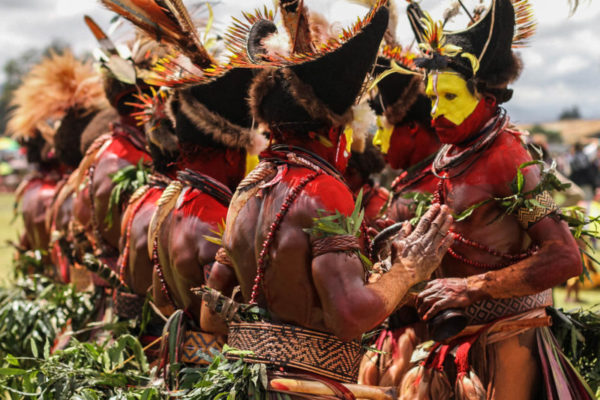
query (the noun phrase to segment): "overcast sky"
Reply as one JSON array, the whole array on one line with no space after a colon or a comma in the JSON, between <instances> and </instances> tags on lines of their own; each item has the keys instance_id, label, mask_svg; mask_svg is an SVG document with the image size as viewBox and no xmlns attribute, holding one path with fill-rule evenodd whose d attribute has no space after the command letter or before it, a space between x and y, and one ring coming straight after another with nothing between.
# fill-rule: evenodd
<instances>
[{"instance_id":1,"label":"overcast sky","mask_svg":"<svg viewBox=\"0 0 600 400\"><path fill-rule=\"evenodd\" d=\"M600 118L600 0L585 1L571 18L566 0L531 0L538 22L538 30L529 47L520 50L525 66L522 76L513 86L516 95L507 106L513 121L521 123L549 121L554 120L563 109L577 104L584 118ZM53 39L61 39L69 43L77 53L91 51L97 44L83 22L83 15L88 14L94 17L101 26L108 27L112 14L103 9L96 0L0 0L0 65L31 47L42 48ZM337 20L346 26L366 12L365 8L340 0L304 0L308 7L323 14L332 22ZM231 15L240 15L240 11L272 3L271 0L222 0L214 8L216 19L216 28L223 28L230 20ZM404 15L404 1L396 0L400 12L398 37L402 43L409 43L413 40ZM432 0L422 0L422 7L431 11L433 18L439 18L450 1ZM456 27L466 23L463 17L453 22ZM465 0L466 4L475 5L480 0ZM0 72L0 83L4 78Z\"/></svg>"}]
</instances>

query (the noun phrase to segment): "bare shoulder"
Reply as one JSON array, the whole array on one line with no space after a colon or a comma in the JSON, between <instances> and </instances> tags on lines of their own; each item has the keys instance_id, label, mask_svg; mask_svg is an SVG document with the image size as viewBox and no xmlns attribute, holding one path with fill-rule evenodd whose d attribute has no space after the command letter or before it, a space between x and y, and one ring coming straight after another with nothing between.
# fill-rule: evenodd
<instances>
[{"instance_id":1,"label":"bare shoulder","mask_svg":"<svg viewBox=\"0 0 600 400\"><path fill-rule=\"evenodd\" d=\"M508 195L512 194L511 184L517 177L519 168L525 163L532 161L532 157L526 148L518 132L508 130L504 130L499 136L488 150L484 158L486 173L490 183L494 186L497 195ZM523 173L526 178L526 182L527 186L537 184L539 177L539 166L532 165L523 169Z\"/></svg>"},{"instance_id":2,"label":"bare shoulder","mask_svg":"<svg viewBox=\"0 0 600 400\"><path fill-rule=\"evenodd\" d=\"M353 195L349 189L345 184L334 177L327 175L320 175L306 185L295 200L289 211L290 216L295 219L299 218L303 220L308 218L312 223L312 219L320 215L324 215L333 214L337 211L344 215L350 215L354 209L355 203ZM306 225L306 223L301 223L301 225Z\"/></svg>"}]
</instances>

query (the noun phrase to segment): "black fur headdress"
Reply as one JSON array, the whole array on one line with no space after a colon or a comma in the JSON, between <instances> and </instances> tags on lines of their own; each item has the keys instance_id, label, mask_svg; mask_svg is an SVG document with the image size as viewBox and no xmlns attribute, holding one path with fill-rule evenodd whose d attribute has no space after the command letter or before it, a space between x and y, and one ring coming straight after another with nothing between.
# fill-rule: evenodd
<instances>
[{"instance_id":1,"label":"black fur headdress","mask_svg":"<svg viewBox=\"0 0 600 400\"><path fill-rule=\"evenodd\" d=\"M319 52L310 54L292 54L286 58L270 59L263 54L262 70L255 79L250 88L249 98L252 114L256 121L274 127L294 129L316 129L320 127L343 126L353 119L351 108L363 88L365 77L371 70L388 23L388 9L382 5L386 2L380 0L366 18L349 31L344 33L342 41L328 43ZM260 49L256 44L261 42L252 34L272 31L272 29L250 29L249 41L253 48ZM237 62L244 62L243 57Z\"/></svg>"},{"instance_id":2,"label":"black fur headdress","mask_svg":"<svg viewBox=\"0 0 600 400\"><path fill-rule=\"evenodd\" d=\"M246 98L250 84L254 75L254 70L247 68L234 68L217 77L206 77L205 82L196 84L188 87L176 89L168 102L166 111L175 125L176 133L180 143L191 143L209 146L239 148L243 148L252 154L258 154L265 146L266 139L257 131L252 128L252 120Z\"/></svg>"},{"instance_id":3,"label":"black fur headdress","mask_svg":"<svg viewBox=\"0 0 600 400\"><path fill-rule=\"evenodd\" d=\"M377 94L371 102L376 112L385 116L389 124L396 125L411 122L422 122L428 125L430 118L431 102L425 97L423 78L420 74L400 73L391 73L380 79L377 83ZM400 47L390 48L386 46L378 58L374 72L377 77L389 70L393 61L408 72L415 69L413 54L403 52Z\"/></svg>"},{"instance_id":4,"label":"black fur headdress","mask_svg":"<svg viewBox=\"0 0 600 400\"><path fill-rule=\"evenodd\" d=\"M407 12L413 30L425 56L416 62L419 66L428 70L436 70L451 69L473 83L478 90L500 94L499 102L507 101L512 93L503 89L518 77L521 67L521 62L511 49L525 45L527 39L533 35L536 26L528 0L492 0L489 9L480 19L464 30L453 32L444 32L442 22L434 22L426 12L422 11L417 3L411 2L408 7Z\"/></svg>"}]
</instances>

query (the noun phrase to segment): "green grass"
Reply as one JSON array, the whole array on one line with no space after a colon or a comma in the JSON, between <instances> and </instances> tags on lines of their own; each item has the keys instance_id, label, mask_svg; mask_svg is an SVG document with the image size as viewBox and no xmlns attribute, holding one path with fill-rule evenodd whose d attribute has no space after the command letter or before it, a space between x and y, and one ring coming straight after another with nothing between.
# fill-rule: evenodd
<instances>
[{"instance_id":1,"label":"green grass","mask_svg":"<svg viewBox=\"0 0 600 400\"><path fill-rule=\"evenodd\" d=\"M592 307L597 304L600 304L600 290L596 288L597 289L585 290L581 290L579 297L583 301L579 303L571 302L566 302L565 299L566 291L564 287L558 287L554 289L554 304L556 308L562 308L566 311L574 310L579 309L588 309Z\"/></svg>"},{"instance_id":2,"label":"green grass","mask_svg":"<svg viewBox=\"0 0 600 400\"><path fill-rule=\"evenodd\" d=\"M8 239L17 243L18 232L22 232L22 221L20 218L14 221L13 220L13 212L14 194L0 193L0 286L10 282L13 276L13 268L12 261L14 250L7 242Z\"/></svg>"}]
</instances>

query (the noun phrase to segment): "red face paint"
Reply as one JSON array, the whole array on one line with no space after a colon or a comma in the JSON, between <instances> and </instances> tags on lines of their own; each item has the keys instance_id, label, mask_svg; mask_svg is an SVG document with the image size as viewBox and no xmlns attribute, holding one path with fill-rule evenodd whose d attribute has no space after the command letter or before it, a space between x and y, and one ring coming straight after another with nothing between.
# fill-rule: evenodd
<instances>
[{"instance_id":1,"label":"red face paint","mask_svg":"<svg viewBox=\"0 0 600 400\"><path fill-rule=\"evenodd\" d=\"M458 126L448 120L443 116L432 120L432 126L435 130L440 142L447 144L460 144L466 141L472 136L478 133L485 124L496 112L496 103L482 98L473 112Z\"/></svg>"}]
</instances>

